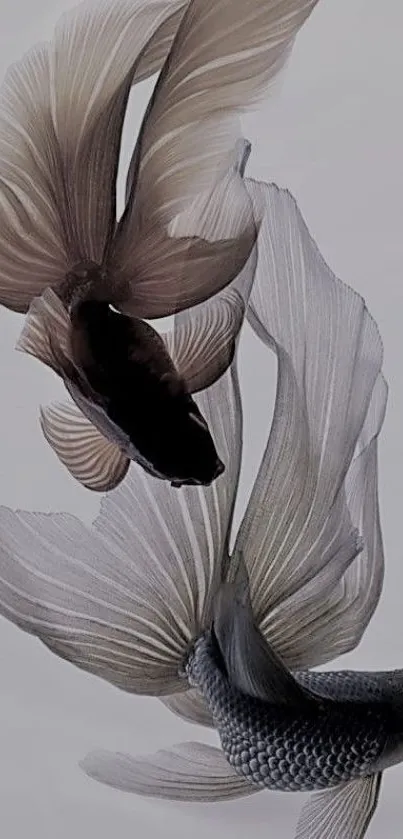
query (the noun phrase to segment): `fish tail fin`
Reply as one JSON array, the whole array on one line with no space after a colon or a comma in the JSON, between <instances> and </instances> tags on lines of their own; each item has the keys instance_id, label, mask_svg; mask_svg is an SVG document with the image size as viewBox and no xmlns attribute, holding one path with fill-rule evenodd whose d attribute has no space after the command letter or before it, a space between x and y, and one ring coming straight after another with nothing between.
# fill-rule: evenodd
<instances>
[{"instance_id":1,"label":"fish tail fin","mask_svg":"<svg viewBox=\"0 0 403 839\"><path fill-rule=\"evenodd\" d=\"M116 195L115 186L122 130L131 85L159 70L169 51L184 11L184 0L161 0L155 3L137 3L132 0L85 0L62 15L50 40L34 47L9 68L0 87L0 155L2 166L0 221L0 302L15 311L26 312L33 299L49 286L55 287L62 281L71 265L85 258L101 264L113 235L116 213Z\"/></svg>"}]
</instances>

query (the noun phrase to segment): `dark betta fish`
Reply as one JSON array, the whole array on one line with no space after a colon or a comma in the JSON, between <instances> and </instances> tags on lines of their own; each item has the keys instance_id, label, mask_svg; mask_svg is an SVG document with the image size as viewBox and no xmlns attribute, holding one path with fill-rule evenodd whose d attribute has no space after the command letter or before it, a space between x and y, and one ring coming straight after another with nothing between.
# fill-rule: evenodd
<instances>
[{"instance_id":1,"label":"dark betta fish","mask_svg":"<svg viewBox=\"0 0 403 839\"><path fill-rule=\"evenodd\" d=\"M233 0L160 0L156 4L140 0L88 0L62 17L51 42L39 45L9 70L0 93L0 303L28 315L17 347L38 357L62 377L74 403L42 410L41 421L45 436L69 471L87 487L103 491L119 484L134 459L154 475L176 483L209 484L222 472L223 464L204 421L190 395L204 389L221 376L231 362L250 291L256 259L256 240L261 219L254 213L243 175L250 146L243 140L238 113L256 102L285 63L296 35L318 0L254 0L234 6ZM116 186L122 132L131 85L162 69L144 117L129 167L123 214L117 219ZM176 315L173 333L160 340L144 320Z\"/></svg>"},{"instance_id":2,"label":"dark betta fish","mask_svg":"<svg viewBox=\"0 0 403 839\"><path fill-rule=\"evenodd\" d=\"M242 455L242 412L235 358L230 369L196 399L228 466L220 479L209 487L184 487L181 492L134 469L116 490L102 499L100 512L91 529L70 515L15 512L0 507L0 614L41 639L54 653L127 692L160 697L166 706L183 719L217 729L222 748L188 741L143 757L97 751L87 756L81 765L91 777L120 789L154 797L190 801L224 801L269 790L315 790L304 809L297 831L297 839L362 839L378 799L381 771L403 758L402 671L386 673L314 672L309 668L326 663L357 646L380 599L384 564L377 492L377 439L384 420L387 390L382 374L382 345L377 328L360 297L336 279L322 259L290 194L274 186L248 181L253 205L263 217L256 275L251 294L249 316L252 327L278 360L278 385L271 428L254 485L230 555L229 549Z\"/></svg>"},{"instance_id":3,"label":"dark betta fish","mask_svg":"<svg viewBox=\"0 0 403 839\"><path fill-rule=\"evenodd\" d=\"M91 299L85 292L85 280L89 280L92 288L102 287L102 278L98 278L99 269L95 266L83 264L77 268L75 274L82 282L72 300L69 311L71 328L70 335L71 356L74 368L69 376L74 383L75 371L80 371L81 379L77 373L77 386L89 399L101 405L108 422L104 427L108 437L116 442L129 458L138 462L154 477L169 478L174 485L189 484L209 484L224 471L224 465L219 458L207 425L183 378L179 375L162 337L144 320L120 314L106 302ZM137 402L141 395L141 407Z\"/></svg>"}]
</instances>

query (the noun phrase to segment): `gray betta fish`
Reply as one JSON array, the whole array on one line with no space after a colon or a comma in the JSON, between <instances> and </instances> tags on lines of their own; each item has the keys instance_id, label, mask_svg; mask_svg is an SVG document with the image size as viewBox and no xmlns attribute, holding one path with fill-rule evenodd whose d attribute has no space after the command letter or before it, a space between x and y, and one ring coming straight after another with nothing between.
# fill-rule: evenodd
<instances>
[{"instance_id":1,"label":"gray betta fish","mask_svg":"<svg viewBox=\"0 0 403 839\"><path fill-rule=\"evenodd\" d=\"M216 728L222 747L187 742L142 758L97 751L84 758L82 766L89 776L120 789L144 795L190 801L223 801L269 789L314 791L297 828L298 839L360 839L377 803L381 772L401 757L402 719L398 699L403 673L316 672L311 669L357 646L381 596L384 565L377 492L377 439L385 414L386 386L381 372L382 348L377 328L360 297L335 278L318 251L289 192L246 179L253 207L262 219L259 237L258 262L247 314L256 333L278 358L278 383L272 423L263 457L231 554L229 548L242 453L242 413L235 357L227 373L196 398L228 466L210 487L185 487L180 493L133 467L121 485L102 500L100 514L90 529L70 515L16 512L0 507L0 613L39 639L58 656L130 693L157 696L172 712L191 721Z\"/></svg>"},{"instance_id":2,"label":"gray betta fish","mask_svg":"<svg viewBox=\"0 0 403 839\"><path fill-rule=\"evenodd\" d=\"M27 316L17 348L38 357L62 378L74 403L42 409L41 424L46 438L67 469L90 490L110 490L122 480L132 459L153 475L176 484L210 484L225 467L192 394L212 384L230 365L253 279L259 218L254 215L243 175L250 144L243 140L238 112L254 104L284 66L297 34L318 0L250 0L193 0L188 4L174 0L88 0L62 17L50 42L37 46L10 69L0 91L0 303ZM129 167L123 214L116 217L116 184L122 132L131 86L162 69L145 114ZM163 336L143 320L175 315L174 333Z\"/></svg>"}]
</instances>

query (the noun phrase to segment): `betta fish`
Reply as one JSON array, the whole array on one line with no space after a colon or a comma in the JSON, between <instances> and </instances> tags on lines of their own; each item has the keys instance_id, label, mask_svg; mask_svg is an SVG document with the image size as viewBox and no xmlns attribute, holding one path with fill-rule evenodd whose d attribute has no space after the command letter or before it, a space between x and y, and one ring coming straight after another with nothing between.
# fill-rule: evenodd
<instances>
[{"instance_id":1,"label":"betta fish","mask_svg":"<svg viewBox=\"0 0 403 839\"><path fill-rule=\"evenodd\" d=\"M133 468L118 488L102 499L100 514L90 529L72 515L30 513L0 508L0 614L41 640L56 655L130 693L157 696L175 715L217 729L221 747L188 742L143 758L96 750L83 759L82 768L93 778L120 789L144 795L190 801L224 801L268 789L313 792L298 826L298 839L356 839L362 837L377 802L381 772L401 757L403 740L401 699L402 673L315 672L311 669L352 649L359 643L381 595L384 565L377 490L377 440L384 419L387 391L382 372L382 346L378 330L361 297L334 277L311 238L291 194L272 185L246 181L253 206L262 219L258 262L247 315L252 328L278 359L278 382L273 418L261 464L231 552L229 548L242 454L242 406L237 374L237 356L223 376L196 398L228 466L210 487L185 487L181 492Z\"/></svg>"},{"instance_id":2,"label":"betta fish","mask_svg":"<svg viewBox=\"0 0 403 839\"><path fill-rule=\"evenodd\" d=\"M46 438L71 474L92 490L110 490L122 480L132 459L153 475L175 484L208 484L220 475L225 466L215 448L208 427L192 395L212 384L230 365L253 279L260 219L254 214L243 176L250 145L242 137L239 113L254 104L285 64L296 36L318 0L253 0L247 3L224 0L159 1L129 0L88 0L62 17L51 41L35 47L8 71L0 93L0 303L27 316L17 348L38 357L61 377L74 403L42 410L41 423ZM116 184L122 132L131 86L161 69L143 120L128 171L123 214L116 218ZM146 320L174 315L174 333L162 337Z\"/></svg>"}]
</instances>

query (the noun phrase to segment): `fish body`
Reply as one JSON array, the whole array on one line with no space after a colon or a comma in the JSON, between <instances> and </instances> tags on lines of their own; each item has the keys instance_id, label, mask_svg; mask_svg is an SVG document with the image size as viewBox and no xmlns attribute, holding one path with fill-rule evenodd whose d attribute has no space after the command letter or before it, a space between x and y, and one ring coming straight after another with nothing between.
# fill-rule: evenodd
<instances>
[{"instance_id":1,"label":"fish body","mask_svg":"<svg viewBox=\"0 0 403 839\"><path fill-rule=\"evenodd\" d=\"M227 760L235 770L253 784L273 790L305 792L330 788L376 772L381 767L398 761L398 742L403 743L403 702L396 701L403 681L401 673L369 674L308 672L299 674L299 681L309 692L311 699L297 707L269 702L245 694L231 685L212 633L206 633L195 644L186 666L189 682L200 690L209 708Z\"/></svg>"},{"instance_id":2,"label":"fish body","mask_svg":"<svg viewBox=\"0 0 403 839\"><path fill-rule=\"evenodd\" d=\"M174 364L160 335L144 320L122 314L111 307L108 302L95 296L93 289L102 288L102 284L96 285L92 276L87 295L84 287L78 287L79 295L73 295L69 308L70 324L69 340L72 361L82 385L92 403L98 405L108 421L107 436L115 440L129 458L138 462L154 477L169 479L177 486L184 484L209 484L224 471L224 465L219 457L207 424ZM96 423L93 410L90 410L90 419ZM105 423L101 422L100 432L105 432ZM94 267L87 272L94 274Z\"/></svg>"},{"instance_id":3,"label":"fish body","mask_svg":"<svg viewBox=\"0 0 403 839\"><path fill-rule=\"evenodd\" d=\"M298 683L312 691L319 697L348 702L391 704L395 705L403 694L403 670L385 671L352 671L348 670L319 672L317 671L310 670L293 673Z\"/></svg>"}]
</instances>

